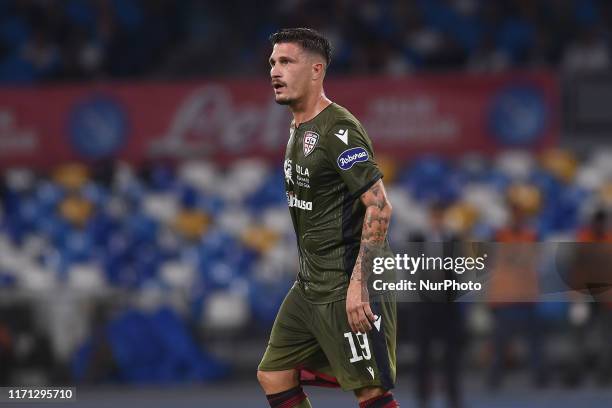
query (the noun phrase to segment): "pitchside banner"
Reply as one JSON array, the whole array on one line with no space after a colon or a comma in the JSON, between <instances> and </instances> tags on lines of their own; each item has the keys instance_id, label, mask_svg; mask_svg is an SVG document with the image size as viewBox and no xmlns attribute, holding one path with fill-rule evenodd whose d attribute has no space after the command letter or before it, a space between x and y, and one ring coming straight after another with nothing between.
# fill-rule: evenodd
<instances>
[{"instance_id":1,"label":"pitchside banner","mask_svg":"<svg viewBox=\"0 0 612 408\"><path fill-rule=\"evenodd\" d=\"M288 139L290 118L286 108L275 103L270 85L265 79L224 81L121 83L49 86L33 88L5 88L0 91L0 162L3 167L15 165L46 166L69 160L90 160L118 158L136 162L157 158L170 159L193 157L223 161L253 155L276 159L280 157ZM410 77L399 79L375 78L329 79L326 88L329 97L349 109L361 120L373 140L377 153L401 159L424 153L456 154L468 151L492 152L503 147L538 148L556 143L559 127L559 94L557 79L550 72L489 75L458 74Z\"/></svg>"}]
</instances>

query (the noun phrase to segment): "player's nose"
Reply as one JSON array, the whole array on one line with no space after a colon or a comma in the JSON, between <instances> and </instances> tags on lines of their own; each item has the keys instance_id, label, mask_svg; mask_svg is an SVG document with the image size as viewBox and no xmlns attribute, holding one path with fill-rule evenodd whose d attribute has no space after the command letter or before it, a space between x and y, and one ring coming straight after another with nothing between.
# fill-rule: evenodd
<instances>
[{"instance_id":1,"label":"player's nose","mask_svg":"<svg viewBox=\"0 0 612 408\"><path fill-rule=\"evenodd\" d=\"M270 70L270 74L271 78L275 79L276 78L280 78L281 76L281 72L277 65L273 65Z\"/></svg>"}]
</instances>

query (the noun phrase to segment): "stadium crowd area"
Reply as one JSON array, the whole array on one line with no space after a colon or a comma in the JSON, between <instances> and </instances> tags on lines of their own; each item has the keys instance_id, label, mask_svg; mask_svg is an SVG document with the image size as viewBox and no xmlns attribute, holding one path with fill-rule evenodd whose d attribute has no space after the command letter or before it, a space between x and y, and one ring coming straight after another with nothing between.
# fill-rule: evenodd
<instances>
[{"instance_id":1,"label":"stadium crowd area","mask_svg":"<svg viewBox=\"0 0 612 408\"><path fill-rule=\"evenodd\" d=\"M60 285L97 289L107 285L136 290L152 282L169 288L181 287L189 290L195 298L219 290L235 290L245 295L260 280L275 283L287 273L291 279L295 271L295 248L294 231L288 215L282 172L260 159L241 160L223 168L209 162L187 162L176 166L156 163L137 171L125 163L87 167L81 164L66 164L46 173L28 169L5 170L1 196L0 249L11 256L0 256L0 281L2 285L39 289ZM449 228L473 240L495 240L495 232L508 222L508 193L514 193L530 214L532 225L541 241L570 239L595 211L612 205L612 154L602 150L579 162L570 152L554 149L537 156L517 151L502 153L492 161L477 155L451 160L434 157L423 157L399 168L392 160L382 158L381 163L394 207L391 240L395 247L401 249L410 232L427 228L427 207L433 202L447 202L446 221Z\"/></svg>"},{"instance_id":2,"label":"stadium crowd area","mask_svg":"<svg viewBox=\"0 0 612 408\"><path fill-rule=\"evenodd\" d=\"M223 74L232 76L259 75L265 70L269 49L267 35L284 26L315 26L331 38L334 48L332 75L359 74L400 75L417 71L468 69L477 72L493 72L511 68L557 67L570 72L598 71L610 67L612 5L603 0L514 0L492 1L478 0L348 1L344 0L324 1L314 0L270 1L262 8L258 3L245 1L97 0L48 1L44 0L22 0L0 2L0 81L9 83L137 77L164 78Z\"/></svg>"}]
</instances>

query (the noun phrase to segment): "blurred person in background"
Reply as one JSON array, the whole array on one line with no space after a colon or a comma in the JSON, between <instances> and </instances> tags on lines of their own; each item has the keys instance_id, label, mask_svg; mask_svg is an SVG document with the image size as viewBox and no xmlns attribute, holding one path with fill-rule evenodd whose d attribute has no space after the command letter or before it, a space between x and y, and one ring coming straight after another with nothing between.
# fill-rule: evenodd
<instances>
[{"instance_id":1,"label":"blurred person in background","mask_svg":"<svg viewBox=\"0 0 612 408\"><path fill-rule=\"evenodd\" d=\"M61 373L44 371L44 367L57 367L49 339L38 323L33 308L27 302L19 302L14 304L4 305L0 308L0 386L23 383L45 383L52 379L57 379Z\"/></svg>"},{"instance_id":2,"label":"blurred person in background","mask_svg":"<svg viewBox=\"0 0 612 408\"><path fill-rule=\"evenodd\" d=\"M510 214L508 226L499 230L495 233L496 255L493 263L487 296L493 317L492 350L492 360L488 378L488 386L492 389L498 389L502 384L506 370L509 347L517 334L527 342L529 364L532 372L532 381L537 386L544 386L547 382L544 363L543 332L538 318L537 303L539 293L537 232L529 223L530 217L536 213L540 206L540 193L533 186L519 184L509 187L507 197Z\"/></svg>"},{"instance_id":3,"label":"blurred person in background","mask_svg":"<svg viewBox=\"0 0 612 408\"><path fill-rule=\"evenodd\" d=\"M10 379L13 360L13 341L10 329L7 323L3 321L0 321L0 386L8 384Z\"/></svg>"},{"instance_id":4,"label":"blurred person in background","mask_svg":"<svg viewBox=\"0 0 612 408\"><path fill-rule=\"evenodd\" d=\"M392 210L381 179L382 175L374 159L371 141L357 119L347 110L329 100L323 92L323 80L331 58L331 47L328 40L310 28L282 29L270 37L273 47L270 59L270 72L276 103L287 105L293 116L284 164L285 185L288 203L298 242L299 266L297 280L287 295L277 315L266 350L258 369L258 379L272 408L312 407L300 384L339 386L344 390L354 392L361 408L391 408L399 406L389 390L394 387L395 375L396 309L393 293L384 293L377 299L370 299L367 286L375 257L392 256L386 236Z\"/></svg>"},{"instance_id":5,"label":"blurred person in background","mask_svg":"<svg viewBox=\"0 0 612 408\"><path fill-rule=\"evenodd\" d=\"M563 70L569 73L579 73L600 72L609 69L611 60L609 43L608 45L604 35L598 27L582 27L577 34L577 38L569 44L563 56L562 66Z\"/></svg>"},{"instance_id":6,"label":"blurred person in background","mask_svg":"<svg viewBox=\"0 0 612 408\"><path fill-rule=\"evenodd\" d=\"M607 271L612 260L612 233L608 226L608 216L604 208L599 208L592 215L587 225L578 230L576 236L578 256L575 261L570 273L570 286L577 291L573 294L569 315L573 348L574 351L568 381L570 385L579 385L584 379L584 369L588 366L590 358L588 336L594 335L597 343L596 348L597 353L594 373L601 384L608 384L612 378L612 350L610 339L612 339L612 299L609 292L612 285L612 278ZM588 301L588 297L595 301Z\"/></svg>"},{"instance_id":7,"label":"blurred person in background","mask_svg":"<svg viewBox=\"0 0 612 408\"><path fill-rule=\"evenodd\" d=\"M417 358L416 373L417 397L421 408L430 407L434 386L434 369L437 365L433 355L437 345L440 343L443 355L441 367L443 371L444 385L449 407L456 408L462 407L461 382L462 351L465 335L465 321L461 305L455 302L458 293L451 290L442 290L438 291L421 291L421 301L412 305L416 323ZM431 257L459 257L461 236L445 226L445 214L451 203L444 200L437 200L429 206L429 228L422 233L413 234L409 240L409 246L414 249L414 253L422 253ZM427 280L442 282L449 279L456 280L458 275L452 270L427 270Z\"/></svg>"}]
</instances>

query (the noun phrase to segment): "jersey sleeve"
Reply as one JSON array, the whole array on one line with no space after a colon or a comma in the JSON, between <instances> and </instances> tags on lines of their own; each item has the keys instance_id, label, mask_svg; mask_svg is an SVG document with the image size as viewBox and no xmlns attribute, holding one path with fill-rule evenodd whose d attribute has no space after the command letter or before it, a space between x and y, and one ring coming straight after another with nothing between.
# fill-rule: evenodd
<instances>
[{"instance_id":1,"label":"jersey sleeve","mask_svg":"<svg viewBox=\"0 0 612 408\"><path fill-rule=\"evenodd\" d=\"M383 176L378 167L375 161L371 142L365 131L360 125L350 122L340 122L332 127L325 136L325 141L324 146L327 157L331 164L344 181L352 195L356 197L362 194L379 179Z\"/></svg>"}]
</instances>

